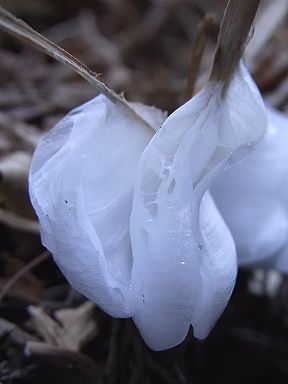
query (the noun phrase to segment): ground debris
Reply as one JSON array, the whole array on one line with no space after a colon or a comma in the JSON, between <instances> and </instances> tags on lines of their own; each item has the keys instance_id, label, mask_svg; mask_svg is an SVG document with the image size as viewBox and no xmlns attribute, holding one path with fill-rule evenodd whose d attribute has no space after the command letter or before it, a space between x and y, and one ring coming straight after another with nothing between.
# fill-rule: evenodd
<instances>
[{"instance_id":1,"label":"ground debris","mask_svg":"<svg viewBox=\"0 0 288 384\"><path fill-rule=\"evenodd\" d=\"M201 343L190 335L180 346L169 351L154 353L147 348L130 320L112 319L93 304L71 289L49 255L43 255L38 226L28 197L27 184L30 160L36 145L44 134L71 109L95 96L95 89L67 68L0 31L0 384L57 384L70 383L105 384L230 383L239 384L265 381L287 383L288 335L288 279L282 276L271 288L271 281L247 271L240 271L235 292L226 311L207 340ZM23 18L36 29L74 55L103 77L109 86L120 92L125 91L126 99L144 102L171 112L184 100L193 41L199 24L207 14L213 12L213 23L207 32L206 41L201 54L196 89L204 84L208 75L220 20L226 1L144 0L85 0L81 1L47 0L2 0L1 5ZM267 1L263 2L256 22L257 34L247 53L247 61L257 83L269 103L288 112L288 31L287 18L281 10L287 8L287 0Z\"/></svg>"}]
</instances>

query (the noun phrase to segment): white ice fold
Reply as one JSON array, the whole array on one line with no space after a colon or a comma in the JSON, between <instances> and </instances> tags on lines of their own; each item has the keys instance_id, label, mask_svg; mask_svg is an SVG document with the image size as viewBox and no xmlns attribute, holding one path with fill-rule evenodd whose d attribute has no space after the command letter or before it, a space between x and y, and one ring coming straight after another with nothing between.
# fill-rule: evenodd
<instances>
[{"instance_id":1,"label":"white ice fold","mask_svg":"<svg viewBox=\"0 0 288 384\"><path fill-rule=\"evenodd\" d=\"M274 267L288 274L288 120L288 116L267 106L267 112L269 124L267 136L262 144L248 157L219 178L212 187L212 192L216 202L223 216L233 235L236 245L239 264L244 265Z\"/></svg>"},{"instance_id":2,"label":"white ice fold","mask_svg":"<svg viewBox=\"0 0 288 384\"><path fill-rule=\"evenodd\" d=\"M221 84L211 82L197 95L173 113L154 137L152 130L103 96L99 96L71 112L46 134L34 153L30 175L30 196L41 225L42 242L52 253L56 262L73 287L95 302L114 317L133 317L147 344L157 350L169 348L184 340L191 323L196 337L205 338L229 301L236 277L236 259L234 242L211 197L207 191L211 184L224 170L250 152L265 134L266 116L261 98L245 67L241 65L223 98ZM136 103L132 107L157 130L165 118L161 110Z\"/></svg>"},{"instance_id":3,"label":"white ice fold","mask_svg":"<svg viewBox=\"0 0 288 384\"><path fill-rule=\"evenodd\" d=\"M206 337L225 307L230 297L236 277L236 255L233 240L228 230L207 191L213 180L222 174L225 169L249 153L264 136L266 128L266 116L262 100L256 87L242 63L223 98L221 84L210 82L199 94L175 111L165 122L146 148L140 160L135 187L130 229L133 254L133 261L131 293L133 317L147 344L153 349L160 350L175 346L184 339L191 323L196 337L201 339Z\"/></svg>"},{"instance_id":4,"label":"white ice fold","mask_svg":"<svg viewBox=\"0 0 288 384\"><path fill-rule=\"evenodd\" d=\"M72 286L77 290L95 302L109 314L119 317L130 317L126 297L129 289L132 261L129 227L134 179L139 158L154 132L122 110L120 106L114 104L103 96L99 96L73 110L50 131L46 135L37 148L33 158L30 176L30 193L32 202L40 221L42 242L52 253L56 262ZM143 113L143 118L149 116L149 122L157 129L165 117L163 113L155 108L136 103L136 108L139 114Z\"/></svg>"}]
</instances>

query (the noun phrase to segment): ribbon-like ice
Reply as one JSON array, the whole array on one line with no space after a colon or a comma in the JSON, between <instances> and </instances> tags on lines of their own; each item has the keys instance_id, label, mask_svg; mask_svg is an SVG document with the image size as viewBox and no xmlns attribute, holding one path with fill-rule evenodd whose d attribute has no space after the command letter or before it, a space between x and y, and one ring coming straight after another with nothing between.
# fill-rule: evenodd
<instances>
[{"instance_id":1,"label":"ribbon-like ice","mask_svg":"<svg viewBox=\"0 0 288 384\"><path fill-rule=\"evenodd\" d=\"M223 96L222 83L211 80L201 92L174 112L164 123L152 140L153 131L105 97L100 96L72 111L45 136L35 151L30 174L30 193L32 202L40 221L43 244L52 252L55 260L73 287L95 302L114 317L133 317L146 343L152 348L158 350L175 346L184 339L191 323L196 337L205 338L229 300L236 278L236 257L233 239L207 191L213 181L228 167L250 152L265 134L266 118L262 100L244 65L240 65ZM133 103L133 108L157 130L164 120L164 115L157 109Z\"/></svg>"},{"instance_id":2,"label":"ribbon-like ice","mask_svg":"<svg viewBox=\"0 0 288 384\"><path fill-rule=\"evenodd\" d=\"M286 115L267 106L268 126L268 133L264 142L259 145L255 152L217 179L212 188L212 194L235 240L239 264L245 266L263 266L276 268L283 272L288 273L288 184L287 180L288 174L288 119Z\"/></svg>"},{"instance_id":3,"label":"ribbon-like ice","mask_svg":"<svg viewBox=\"0 0 288 384\"><path fill-rule=\"evenodd\" d=\"M233 241L228 230L207 191L211 184L225 169L248 153L264 137L266 126L266 116L262 100L257 89L243 64L240 65L223 98L221 83L211 81L201 92L169 116L161 128L148 145L141 157L135 187L130 229L133 254L132 285L133 312L135 321L147 343L154 349L165 349L176 345L184 339L191 323L195 337L202 339L206 337L228 302L234 285L236 274L236 255Z\"/></svg>"}]
</instances>

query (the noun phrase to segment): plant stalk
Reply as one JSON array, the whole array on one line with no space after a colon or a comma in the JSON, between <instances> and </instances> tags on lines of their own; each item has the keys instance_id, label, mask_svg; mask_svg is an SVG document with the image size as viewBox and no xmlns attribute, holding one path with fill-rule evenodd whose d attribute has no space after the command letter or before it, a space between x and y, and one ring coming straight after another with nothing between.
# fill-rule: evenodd
<instances>
[{"instance_id":1,"label":"plant stalk","mask_svg":"<svg viewBox=\"0 0 288 384\"><path fill-rule=\"evenodd\" d=\"M215 16L212 14L206 14L204 18L200 22L198 25L194 42L191 57L188 73L188 78L186 90L185 99L188 100L194 95L197 77L199 74L200 66L203 55L204 50L207 36L208 32L215 21Z\"/></svg>"},{"instance_id":2,"label":"plant stalk","mask_svg":"<svg viewBox=\"0 0 288 384\"><path fill-rule=\"evenodd\" d=\"M223 82L223 95L227 89L243 54L246 44L250 29L254 19L261 0L229 0L227 5L225 11L220 28L214 58L213 66L210 79L213 80Z\"/></svg>"},{"instance_id":3,"label":"plant stalk","mask_svg":"<svg viewBox=\"0 0 288 384\"><path fill-rule=\"evenodd\" d=\"M104 95L113 102L123 107L126 112L139 121L146 127L154 131L150 124L134 111L134 110L125 99L107 86L99 77L100 75L92 71L84 64L62 48L37 32L21 19L18 19L12 14L2 7L0 5L0 27L7 32L48 55L67 66L78 74L97 89L100 93Z\"/></svg>"}]
</instances>

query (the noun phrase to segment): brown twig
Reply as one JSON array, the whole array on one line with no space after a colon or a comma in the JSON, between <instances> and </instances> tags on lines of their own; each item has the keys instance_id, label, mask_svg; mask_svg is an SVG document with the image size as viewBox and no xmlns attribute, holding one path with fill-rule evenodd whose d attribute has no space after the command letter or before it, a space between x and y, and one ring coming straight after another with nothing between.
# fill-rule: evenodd
<instances>
[{"instance_id":1,"label":"brown twig","mask_svg":"<svg viewBox=\"0 0 288 384\"><path fill-rule=\"evenodd\" d=\"M287 16L288 10L288 0L275 0L272 2L267 2L265 8L261 7L259 11L263 10L256 19L255 24L256 29L254 34L253 39L247 48L245 55L246 61L253 64L253 62L255 59L261 52L273 34L275 30Z\"/></svg>"},{"instance_id":2,"label":"brown twig","mask_svg":"<svg viewBox=\"0 0 288 384\"><path fill-rule=\"evenodd\" d=\"M248 0L244 1L240 0L229 0L225 10L221 25L214 57L213 66L210 79L222 82L223 84L223 95L229 84L231 79L238 65L243 53L249 32L261 0Z\"/></svg>"},{"instance_id":3,"label":"brown twig","mask_svg":"<svg viewBox=\"0 0 288 384\"><path fill-rule=\"evenodd\" d=\"M22 347L29 341L37 341L38 339L34 336L26 332L21 329L15 324L6 320L7 319L0 318L0 338L1 340L4 336L9 335L9 339L10 339L12 343L20 347Z\"/></svg>"},{"instance_id":4,"label":"brown twig","mask_svg":"<svg viewBox=\"0 0 288 384\"><path fill-rule=\"evenodd\" d=\"M31 219L18 215L13 212L0 208L0 222L3 223L9 227L16 230L28 233L35 234L39 234L39 223L35 220Z\"/></svg>"},{"instance_id":5,"label":"brown twig","mask_svg":"<svg viewBox=\"0 0 288 384\"><path fill-rule=\"evenodd\" d=\"M22 122L16 121L8 116L9 115L2 112L0 112L0 128L5 131L8 135L12 136L13 140L17 140L18 147L21 146L26 149L30 151L34 150L42 135L36 128L35 126L27 124ZM7 98L10 97L6 95Z\"/></svg>"},{"instance_id":6,"label":"brown twig","mask_svg":"<svg viewBox=\"0 0 288 384\"><path fill-rule=\"evenodd\" d=\"M86 380L84 382L93 383L100 383L98 366L94 362L94 361L87 356L79 352L73 351L68 349L51 346L41 342L28 341L24 350L24 354L34 360L40 361L44 361L46 365L48 363L53 367L62 367L68 369L75 368L81 372Z\"/></svg>"},{"instance_id":7,"label":"brown twig","mask_svg":"<svg viewBox=\"0 0 288 384\"><path fill-rule=\"evenodd\" d=\"M50 345L58 346L62 348L68 348L68 347L63 339L62 331L60 325L41 308L42 307L29 306L28 311L31 317L33 327L45 342Z\"/></svg>"},{"instance_id":8,"label":"brown twig","mask_svg":"<svg viewBox=\"0 0 288 384\"><path fill-rule=\"evenodd\" d=\"M12 286L16 284L19 279L20 279L32 269L50 257L50 253L47 251L45 251L33 259L29 262L14 275L3 285L0 291L0 302L1 302Z\"/></svg>"},{"instance_id":9,"label":"brown twig","mask_svg":"<svg viewBox=\"0 0 288 384\"><path fill-rule=\"evenodd\" d=\"M99 92L103 94L113 102L123 107L126 112L139 121L146 127L154 131L150 124L139 115L135 111L125 99L107 86L103 81L99 79L99 75L91 70L79 60L69 53L34 30L22 20L18 19L13 15L2 7L0 5L0 27L7 32L41 51L67 66L78 74L95 87Z\"/></svg>"},{"instance_id":10,"label":"brown twig","mask_svg":"<svg viewBox=\"0 0 288 384\"><path fill-rule=\"evenodd\" d=\"M121 38L121 48L124 54L126 55L130 52L136 47L138 48L143 46L149 43L155 36L159 30L172 14L172 11L175 10L175 4L171 1L154 1L141 21L137 25L134 30L126 32Z\"/></svg>"},{"instance_id":11,"label":"brown twig","mask_svg":"<svg viewBox=\"0 0 288 384\"><path fill-rule=\"evenodd\" d=\"M270 94L265 97L265 101L269 104L275 107L279 108L283 108L284 104L288 101L288 76L282 80L282 81L280 85L274 91L269 93Z\"/></svg>"},{"instance_id":12,"label":"brown twig","mask_svg":"<svg viewBox=\"0 0 288 384\"><path fill-rule=\"evenodd\" d=\"M200 22L198 25L192 51L189 69L188 72L188 76L186 92L186 100L190 99L194 95L196 80L199 73L200 66L204 51L207 34L214 22L215 16L212 14L206 14L204 18Z\"/></svg>"}]
</instances>

